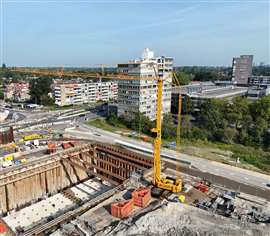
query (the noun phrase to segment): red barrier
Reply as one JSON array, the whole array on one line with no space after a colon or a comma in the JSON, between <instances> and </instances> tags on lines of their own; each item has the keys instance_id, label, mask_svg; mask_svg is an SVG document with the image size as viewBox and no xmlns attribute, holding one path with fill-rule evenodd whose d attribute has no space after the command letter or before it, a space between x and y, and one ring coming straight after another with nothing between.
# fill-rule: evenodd
<instances>
[{"instance_id":1,"label":"red barrier","mask_svg":"<svg viewBox=\"0 0 270 236\"><path fill-rule=\"evenodd\" d=\"M204 193L207 193L209 191L209 187L201 182L200 182L196 184L196 188L200 191Z\"/></svg>"},{"instance_id":2,"label":"red barrier","mask_svg":"<svg viewBox=\"0 0 270 236\"><path fill-rule=\"evenodd\" d=\"M6 225L2 222L0 222L0 234L5 233L9 230L8 229Z\"/></svg>"},{"instance_id":3,"label":"red barrier","mask_svg":"<svg viewBox=\"0 0 270 236\"><path fill-rule=\"evenodd\" d=\"M151 192L149 188L146 188L142 187L136 190L132 193L132 197L134 202L134 205L144 208L146 206L147 206L151 199Z\"/></svg>"},{"instance_id":4,"label":"red barrier","mask_svg":"<svg viewBox=\"0 0 270 236\"><path fill-rule=\"evenodd\" d=\"M52 143L49 143L48 146L48 154L51 154L56 152L56 144Z\"/></svg>"},{"instance_id":5,"label":"red barrier","mask_svg":"<svg viewBox=\"0 0 270 236\"><path fill-rule=\"evenodd\" d=\"M130 200L124 201L112 204L111 207L111 214L115 217L120 218L124 218L129 216L133 209L133 201L132 199Z\"/></svg>"}]
</instances>

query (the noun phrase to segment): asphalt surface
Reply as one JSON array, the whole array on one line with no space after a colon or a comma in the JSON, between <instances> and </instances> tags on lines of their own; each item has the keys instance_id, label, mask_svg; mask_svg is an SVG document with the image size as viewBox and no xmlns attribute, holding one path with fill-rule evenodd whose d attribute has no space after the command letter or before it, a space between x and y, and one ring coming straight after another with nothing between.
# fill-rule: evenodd
<instances>
[{"instance_id":1,"label":"asphalt surface","mask_svg":"<svg viewBox=\"0 0 270 236\"><path fill-rule=\"evenodd\" d=\"M145 151L151 153L153 149L152 144L138 140L136 140L113 133L99 129L83 124L86 120L90 120L99 117L99 115L95 113L89 111L83 116L78 116L71 118L61 117L60 112L44 113L42 116L42 113L38 113L36 117L43 120L35 120L33 116L31 118L32 122L26 124L22 124L22 127L30 127L36 124L43 124L57 122L61 121L70 120L76 121L78 125L75 126L73 130L67 131L73 136L77 138L83 138L106 143L116 144L120 142L125 142L129 145L133 145L142 149L141 151ZM214 175L221 176L243 183L252 185L260 187L264 189L270 189L270 188L265 185L270 182L270 176L247 170L204 159L189 155L184 154L180 154L175 151L162 148L162 155L174 160L174 159L179 160L186 162L190 162L192 166L196 168L205 173L210 173ZM58 129L56 125L55 130L56 132ZM63 128L60 129L63 131Z\"/></svg>"},{"instance_id":2,"label":"asphalt surface","mask_svg":"<svg viewBox=\"0 0 270 236\"><path fill-rule=\"evenodd\" d=\"M222 176L235 181L242 183L259 187L263 189L270 189L270 188L265 185L270 182L270 176L252 171L247 170L220 163L197 157L181 153L181 155L175 151L162 148L162 155L170 157L170 159L182 160L183 161L190 162L192 166L203 172L212 174L218 176ZM152 144L145 142L132 139L120 135L82 124L71 129L66 132L75 137L79 138L83 138L106 143L116 144L120 141L132 145L145 149L150 153L153 149Z\"/></svg>"}]
</instances>

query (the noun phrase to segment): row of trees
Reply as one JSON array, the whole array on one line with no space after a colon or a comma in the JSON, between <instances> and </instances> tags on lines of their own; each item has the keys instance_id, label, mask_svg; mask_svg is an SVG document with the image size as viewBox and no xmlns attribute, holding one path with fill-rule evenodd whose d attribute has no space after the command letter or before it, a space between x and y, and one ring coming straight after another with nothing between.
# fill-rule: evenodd
<instances>
[{"instance_id":1,"label":"row of trees","mask_svg":"<svg viewBox=\"0 0 270 236\"><path fill-rule=\"evenodd\" d=\"M237 143L248 146L261 147L266 149L270 149L270 96L266 96L255 102L250 102L245 98L239 97L230 102L225 100L213 99L208 100L203 103L200 108L200 111L195 113L191 111L189 114L184 114L181 125L182 126L181 133L183 137L190 139L198 139L221 142L229 144ZM155 127L155 122L151 121L142 114L136 113L132 119L128 120L122 118L118 118L113 115L108 118L109 123L115 126L122 124L131 129L147 134L151 134L151 128ZM169 139L171 140L176 138L176 125L171 114L166 114L163 119L162 128L162 135L164 139ZM192 116L195 121L191 122L191 118Z\"/></svg>"},{"instance_id":2,"label":"row of trees","mask_svg":"<svg viewBox=\"0 0 270 236\"><path fill-rule=\"evenodd\" d=\"M214 99L210 99L202 104L199 112L189 110L190 113L183 114L183 118L181 124L181 137L191 140L200 140L217 142L228 144L227 148L234 153L232 157L253 165L267 172L270 172L270 96L260 98L257 102L252 103L245 98L236 98L231 102ZM114 115L108 118L108 122L112 125L119 127L124 126L149 135L151 134L151 128L155 126L155 122L151 121L142 114L137 113L131 120L126 120L122 118L118 118ZM162 131L162 138L172 141L176 139L176 125L170 113L163 116Z\"/></svg>"},{"instance_id":3,"label":"row of trees","mask_svg":"<svg viewBox=\"0 0 270 236\"><path fill-rule=\"evenodd\" d=\"M249 102L246 98L239 97L230 102L222 100L209 100L202 105L195 124L199 129L200 127L202 137L210 140L219 141L227 143L239 143L245 145L269 148L270 146L270 96L266 96L253 103Z\"/></svg>"},{"instance_id":4,"label":"row of trees","mask_svg":"<svg viewBox=\"0 0 270 236\"><path fill-rule=\"evenodd\" d=\"M185 66L183 67L179 67L175 68L177 73L177 77L179 77L180 81L183 82L181 85L185 85L186 84L188 80L199 81L205 81L226 80L231 80L232 76L232 68L230 67L216 67L194 66ZM260 75L269 76L270 74L270 65L261 65L259 66L253 66L253 69L252 74L255 75Z\"/></svg>"},{"instance_id":5,"label":"row of trees","mask_svg":"<svg viewBox=\"0 0 270 236\"><path fill-rule=\"evenodd\" d=\"M177 75L181 73L186 75L189 76L190 80L197 81L206 81L225 80L231 80L232 70L230 67L217 67L189 66L183 66L185 67L180 67L176 68Z\"/></svg>"},{"instance_id":6,"label":"row of trees","mask_svg":"<svg viewBox=\"0 0 270 236\"><path fill-rule=\"evenodd\" d=\"M126 127L136 131L140 133L145 133L143 134L151 135L151 129L155 127L155 121L152 121L147 117L141 113L137 113L129 119L122 118L118 118L117 116L113 114L111 115L107 118L107 122L112 125L117 127L121 127L122 124ZM173 121L171 114L165 114L163 118L162 129L162 138L165 139L171 139L176 137L176 127Z\"/></svg>"},{"instance_id":7,"label":"row of trees","mask_svg":"<svg viewBox=\"0 0 270 236\"><path fill-rule=\"evenodd\" d=\"M16 72L13 72L8 69L4 63L0 69L0 79L1 77L10 78L11 82L17 82L21 80L25 79L25 76L20 73Z\"/></svg>"}]
</instances>

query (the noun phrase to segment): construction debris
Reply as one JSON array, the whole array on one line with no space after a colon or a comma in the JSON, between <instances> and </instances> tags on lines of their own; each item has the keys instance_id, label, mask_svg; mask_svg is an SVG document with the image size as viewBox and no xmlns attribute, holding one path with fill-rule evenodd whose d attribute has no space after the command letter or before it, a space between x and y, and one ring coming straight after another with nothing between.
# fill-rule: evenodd
<instances>
[{"instance_id":1,"label":"construction debris","mask_svg":"<svg viewBox=\"0 0 270 236\"><path fill-rule=\"evenodd\" d=\"M220 216L185 204L173 203L165 201L164 202L154 207L150 206L147 213L136 215L118 223L117 225L112 225L105 229L102 233L96 234L97 236L106 235L122 236L133 235L216 235L223 236L255 235L269 235L270 225L257 225L251 223L247 225L241 223L241 221Z\"/></svg>"}]
</instances>

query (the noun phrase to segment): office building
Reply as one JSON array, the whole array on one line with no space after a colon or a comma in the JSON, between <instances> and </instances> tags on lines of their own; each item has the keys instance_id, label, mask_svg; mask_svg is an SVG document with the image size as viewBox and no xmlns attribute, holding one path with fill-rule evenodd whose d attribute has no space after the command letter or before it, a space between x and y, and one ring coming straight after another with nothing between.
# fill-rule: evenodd
<instances>
[{"instance_id":1,"label":"office building","mask_svg":"<svg viewBox=\"0 0 270 236\"><path fill-rule=\"evenodd\" d=\"M75 81L67 81L69 82L61 81L55 81L53 87L53 96L55 100L55 104L61 106L72 105L76 105L86 103L94 103L98 101L106 101L113 100L117 99L117 92L118 86L116 81L101 82L101 81L97 82L89 81L91 82Z\"/></svg>"},{"instance_id":2,"label":"office building","mask_svg":"<svg viewBox=\"0 0 270 236\"><path fill-rule=\"evenodd\" d=\"M252 67L253 59L253 55L240 55L242 56L233 58L232 67L232 82L238 85L248 85L249 78L251 77L252 73Z\"/></svg>"},{"instance_id":3,"label":"office building","mask_svg":"<svg viewBox=\"0 0 270 236\"><path fill-rule=\"evenodd\" d=\"M270 76L251 76L249 79L249 84L252 85L268 86L270 86Z\"/></svg>"},{"instance_id":4,"label":"office building","mask_svg":"<svg viewBox=\"0 0 270 236\"><path fill-rule=\"evenodd\" d=\"M118 83L118 116L128 118L132 116L132 114L139 112L143 114L152 120L156 120L156 111L157 89L157 83L154 77L158 76L164 79L163 85L162 104L164 114L170 112L171 100L171 88L172 78L173 62L173 58L167 57L154 57L154 52L146 48L143 52L141 59L129 61L128 63L122 64L118 64L118 73L144 78L143 77L153 78L153 80L120 80Z\"/></svg>"}]
</instances>

